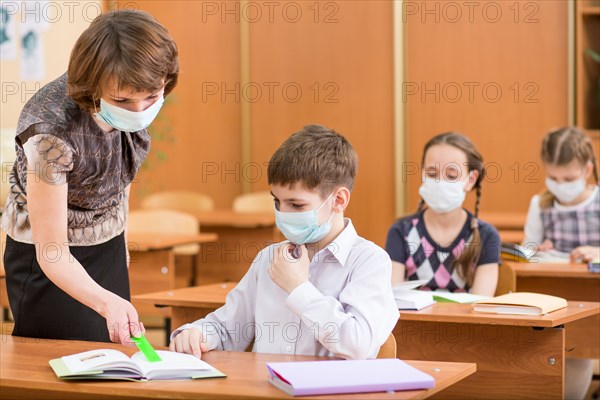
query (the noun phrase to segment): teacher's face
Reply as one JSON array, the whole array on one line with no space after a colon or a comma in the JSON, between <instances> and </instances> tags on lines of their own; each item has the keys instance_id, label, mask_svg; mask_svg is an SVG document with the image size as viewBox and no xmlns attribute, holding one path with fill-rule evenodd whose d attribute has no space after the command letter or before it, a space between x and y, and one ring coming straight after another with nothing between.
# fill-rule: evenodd
<instances>
[{"instance_id":1,"label":"teacher's face","mask_svg":"<svg viewBox=\"0 0 600 400\"><path fill-rule=\"evenodd\" d=\"M144 111L155 103L164 94L164 86L159 90L155 92L150 92L146 91L138 92L129 87L123 87L119 88L117 83L113 78L109 78L102 88L102 98L107 102L118 107L134 112Z\"/></svg>"}]
</instances>

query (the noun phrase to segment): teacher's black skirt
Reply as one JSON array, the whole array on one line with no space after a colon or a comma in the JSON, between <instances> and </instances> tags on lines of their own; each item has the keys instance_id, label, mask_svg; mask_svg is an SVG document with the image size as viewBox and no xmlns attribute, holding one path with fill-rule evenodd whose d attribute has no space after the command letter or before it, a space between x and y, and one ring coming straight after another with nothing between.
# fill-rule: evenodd
<instances>
[{"instance_id":1,"label":"teacher's black skirt","mask_svg":"<svg viewBox=\"0 0 600 400\"><path fill-rule=\"evenodd\" d=\"M15 321L13 335L39 338L66 339L110 342L109 334L105 319L93 310L69 296L47 278L37 261L35 245L18 242L7 236L4 260L7 289L10 305ZM127 300L130 299L129 281L126 260L126 251L123 233L105 243L91 246L70 246L71 254L85 269L92 279L104 288Z\"/></svg>"}]
</instances>

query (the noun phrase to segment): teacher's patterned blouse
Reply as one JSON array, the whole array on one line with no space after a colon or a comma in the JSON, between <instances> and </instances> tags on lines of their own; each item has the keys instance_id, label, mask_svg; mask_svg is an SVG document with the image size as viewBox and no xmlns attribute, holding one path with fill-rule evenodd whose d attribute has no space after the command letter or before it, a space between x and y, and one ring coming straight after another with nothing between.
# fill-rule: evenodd
<instances>
[{"instance_id":1,"label":"teacher's patterned blouse","mask_svg":"<svg viewBox=\"0 0 600 400\"><path fill-rule=\"evenodd\" d=\"M91 113L83 110L67 95L67 75L65 74L41 88L27 103L21 112L16 132L15 145L17 157L9 176L11 188L2 217L2 227L9 236L18 242L33 243L28 211L27 190L27 179L41 179L51 184L68 184L67 205L67 233L69 244L75 246L87 246L106 242L123 232L126 224L128 201L125 189L131 182L148 153L150 146L150 138L146 130L129 133L114 129L109 132L104 131L96 124Z\"/></svg>"}]
</instances>

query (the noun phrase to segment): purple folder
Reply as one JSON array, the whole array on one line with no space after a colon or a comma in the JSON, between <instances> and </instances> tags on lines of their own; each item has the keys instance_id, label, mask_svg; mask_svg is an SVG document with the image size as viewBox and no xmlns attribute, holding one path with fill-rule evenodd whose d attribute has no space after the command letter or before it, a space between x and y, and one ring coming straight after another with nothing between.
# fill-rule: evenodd
<instances>
[{"instance_id":1,"label":"purple folder","mask_svg":"<svg viewBox=\"0 0 600 400\"><path fill-rule=\"evenodd\" d=\"M370 360L341 360L298 362L283 362L267 363L267 367L270 374L269 382L280 389L293 396L376 392L427 389L434 387L435 383L434 378L398 359L374 359Z\"/></svg>"}]
</instances>

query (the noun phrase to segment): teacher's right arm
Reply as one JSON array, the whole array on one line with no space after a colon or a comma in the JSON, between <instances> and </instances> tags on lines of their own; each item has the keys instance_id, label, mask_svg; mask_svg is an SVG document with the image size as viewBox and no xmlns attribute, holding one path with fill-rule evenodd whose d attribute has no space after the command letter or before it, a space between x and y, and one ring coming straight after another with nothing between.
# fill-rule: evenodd
<instances>
[{"instance_id":1,"label":"teacher's right arm","mask_svg":"<svg viewBox=\"0 0 600 400\"><path fill-rule=\"evenodd\" d=\"M68 185L66 179L66 173L54 167L45 160L39 163L28 157L27 204L33 239L36 245L36 258L43 272L54 284L76 300L96 311L106 319L111 341L126 344L132 344L130 334L139 335L141 327L137 312L131 303L97 284L87 273L80 263L70 254L67 235L67 195Z\"/></svg>"}]
</instances>

